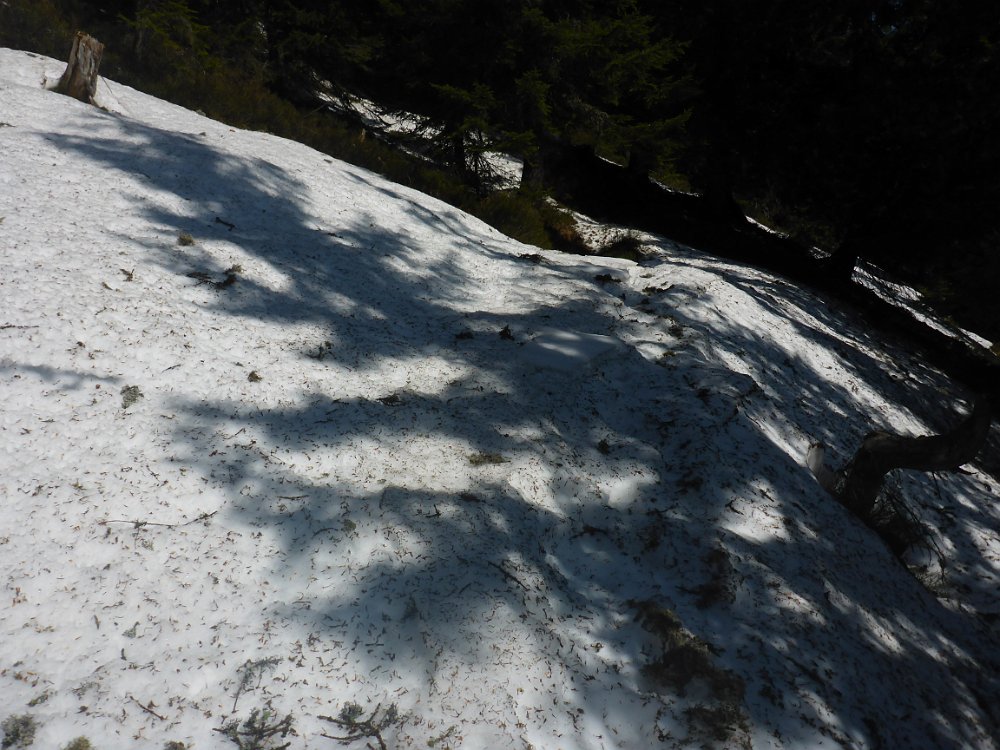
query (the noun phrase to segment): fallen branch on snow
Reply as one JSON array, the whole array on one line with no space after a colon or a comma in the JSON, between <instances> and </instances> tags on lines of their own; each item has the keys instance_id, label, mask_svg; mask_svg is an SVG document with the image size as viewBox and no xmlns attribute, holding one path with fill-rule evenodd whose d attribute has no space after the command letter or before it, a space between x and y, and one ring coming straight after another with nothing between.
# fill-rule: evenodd
<instances>
[{"instance_id":1,"label":"fallen branch on snow","mask_svg":"<svg viewBox=\"0 0 1000 750\"><path fill-rule=\"evenodd\" d=\"M137 529L146 526L156 526L174 528L190 525L210 518L217 514L218 510L202 514L194 519L181 523L167 523L137 520L124 520L106 519L98 522L98 525L104 526L110 524L131 524Z\"/></svg>"},{"instance_id":2,"label":"fallen branch on snow","mask_svg":"<svg viewBox=\"0 0 1000 750\"><path fill-rule=\"evenodd\" d=\"M988 396L979 395L972 410L952 431L938 435L911 437L879 431L868 434L851 460L837 472L830 469L824 463L825 447L819 443L811 445L806 458L807 466L825 490L883 537L898 555L902 552L900 540L887 533L907 512L906 506L896 507L899 503L887 503L888 508L879 509L880 499L884 494L884 481L887 474L895 469L908 469L925 472L959 471L962 465L974 459L985 442L992 420L992 405Z\"/></svg>"}]
</instances>

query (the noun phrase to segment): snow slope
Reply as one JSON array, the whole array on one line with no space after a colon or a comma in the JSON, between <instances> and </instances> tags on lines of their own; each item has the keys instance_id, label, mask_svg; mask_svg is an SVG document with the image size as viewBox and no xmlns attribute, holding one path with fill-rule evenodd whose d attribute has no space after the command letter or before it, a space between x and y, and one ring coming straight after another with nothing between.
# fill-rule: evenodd
<instances>
[{"instance_id":1,"label":"snow slope","mask_svg":"<svg viewBox=\"0 0 1000 750\"><path fill-rule=\"evenodd\" d=\"M279 137L233 129L111 82L101 83L103 111L43 90L63 69L57 61L0 48L0 568L4 593L0 610L0 719L27 714L39 722L34 746L54 749L83 734L98 748L236 747L219 729L262 708L294 719L291 747L507 748L820 747L914 748L997 747L997 592L1000 569L1000 486L974 465L967 474L896 479L937 533L947 564L918 559L937 596L894 560L880 541L825 495L803 465L808 443L821 439L843 458L875 427L918 433L942 429L967 403L941 375L873 337L848 314L772 276L646 236L655 257L641 264L548 253L516 243L456 209ZM381 724L354 741L329 739L351 733L329 720L354 704Z\"/></svg>"}]
</instances>

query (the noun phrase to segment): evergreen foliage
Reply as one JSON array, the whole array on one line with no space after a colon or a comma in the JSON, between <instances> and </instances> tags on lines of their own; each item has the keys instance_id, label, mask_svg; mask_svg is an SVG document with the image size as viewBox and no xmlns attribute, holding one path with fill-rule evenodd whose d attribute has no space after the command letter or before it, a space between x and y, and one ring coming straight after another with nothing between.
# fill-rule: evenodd
<instances>
[{"instance_id":1,"label":"evergreen foliage","mask_svg":"<svg viewBox=\"0 0 1000 750\"><path fill-rule=\"evenodd\" d=\"M547 154L580 146L679 188L705 193L718 221L742 221L736 202L801 238L849 261L859 255L892 269L936 294L939 302L974 293L952 311L984 318L988 304L969 267L995 267L1000 193L1000 18L991 2L972 0L957 6L937 0L819 0L807 4L790 0L612 0L174 0L8 0L0 5L0 43L63 57L72 33L81 27L107 43L103 73L236 124L277 132L362 163L472 210L513 218L532 239L551 233L534 194L502 194L484 155L497 149L523 158L533 188L545 187ZM322 110L321 92L335 97L366 96L391 109L416 113L433 141L423 164L359 137L356 124L334 121Z\"/></svg>"}]
</instances>

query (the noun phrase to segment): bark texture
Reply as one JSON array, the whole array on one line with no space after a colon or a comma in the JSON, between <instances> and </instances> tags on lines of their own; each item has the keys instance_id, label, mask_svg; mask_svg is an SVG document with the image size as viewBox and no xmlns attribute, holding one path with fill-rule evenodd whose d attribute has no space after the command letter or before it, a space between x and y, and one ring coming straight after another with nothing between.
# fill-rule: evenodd
<instances>
[{"instance_id":1,"label":"bark texture","mask_svg":"<svg viewBox=\"0 0 1000 750\"><path fill-rule=\"evenodd\" d=\"M866 519L870 517L887 473L895 469L908 469L927 472L956 470L963 464L972 460L985 442L990 425L992 413L989 398L979 397L972 411L954 430L945 434L919 437L906 437L883 432L869 434L845 470L837 488L838 499L858 516Z\"/></svg>"},{"instance_id":2,"label":"bark texture","mask_svg":"<svg viewBox=\"0 0 1000 750\"><path fill-rule=\"evenodd\" d=\"M884 432L875 432L867 436L850 462L839 472L833 472L824 465L822 445L811 446L806 463L821 485L846 507L866 522L871 522L886 474L895 469L907 469L928 472L956 470L973 459L986 441L992 418L992 405L989 397L983 395L977 398L974 408L952 431L938 435L916 437L902 436Z\"/></svg>"},{"instance_id":3,"label":"bark texture","mask_svg":"<svg viewBox=\"0 0 1000 750\"><path fill-rule=\"evenodd\" d=\"M97 40L83 32L78 32L74 39L67 67L55 90L86 103L93 104L97 90L98 72L104 49L104 45Z\"/></svg>"}]
</instances>

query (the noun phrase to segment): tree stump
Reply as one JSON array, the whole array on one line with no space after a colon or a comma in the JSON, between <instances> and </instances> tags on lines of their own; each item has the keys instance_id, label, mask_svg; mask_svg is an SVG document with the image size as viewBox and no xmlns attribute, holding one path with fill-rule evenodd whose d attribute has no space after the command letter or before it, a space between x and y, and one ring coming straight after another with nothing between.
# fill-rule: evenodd
<instances>
[{"instance_id":1,"label":"tree stump","mask_svg":"<svg viewBox=\"0 0 1000 750\"><path fill-rule=\"evenodd\" d=\"M93 104L97 89L98 71L105 45L83 32L77 32L74 39L67 67L56 87L57 92L67 95L89 104Z\"/></svg>"}]
</instances>

